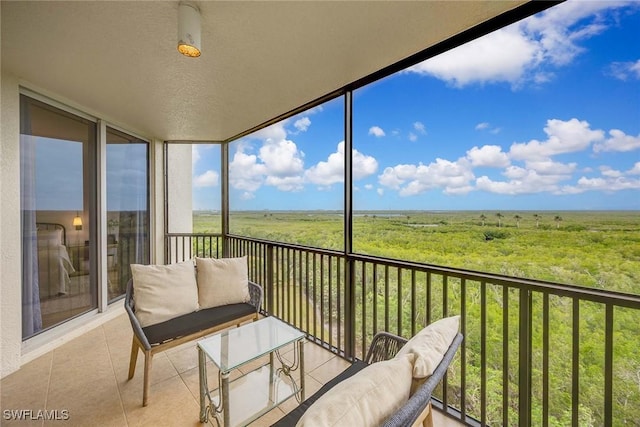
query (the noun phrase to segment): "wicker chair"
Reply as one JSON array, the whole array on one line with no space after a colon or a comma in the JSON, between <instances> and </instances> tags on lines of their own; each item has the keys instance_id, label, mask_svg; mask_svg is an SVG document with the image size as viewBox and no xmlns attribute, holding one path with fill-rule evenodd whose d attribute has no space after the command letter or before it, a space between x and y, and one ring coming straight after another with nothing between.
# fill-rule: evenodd
<instances>
[{"instance_id":1,"label":"wicker chair","mask_svg":"<svg viewBox=\"0 0 640 427\"><path fill-rule=\"evenodd\" d=\"M433 391L445 374L463 339L463 335L458 333L431 376L414 392L404 405L385 421L383 427L415 427L419 426L432 427L431 400ZM317 392L276 423L271 427L293 427L308 408L323 395L340 382L352 376L372 363L392 359L407 341L406 339L387 332L379 332L373 338L364 361L358 360L339 375L327 383Z\"/></svg>"}]
</instances>

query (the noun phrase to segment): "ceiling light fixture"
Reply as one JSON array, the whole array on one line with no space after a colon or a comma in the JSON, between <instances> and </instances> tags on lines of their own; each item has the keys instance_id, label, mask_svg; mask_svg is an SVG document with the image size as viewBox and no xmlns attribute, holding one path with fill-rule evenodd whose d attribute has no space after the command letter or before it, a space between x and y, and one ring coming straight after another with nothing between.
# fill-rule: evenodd
<instances>
[{"instance_id":1,"label":"ceiling light fixture","mask_svg":"<svg viewBox=\"0 0 640 427\"><path fill-rule=\"evenodd\" d=\"M181 2L178 7L178 44L177 48L179 52L188 57L199 57L201 54L201 19L199 9L193 4Z\"/></svg>"}]
</instances>

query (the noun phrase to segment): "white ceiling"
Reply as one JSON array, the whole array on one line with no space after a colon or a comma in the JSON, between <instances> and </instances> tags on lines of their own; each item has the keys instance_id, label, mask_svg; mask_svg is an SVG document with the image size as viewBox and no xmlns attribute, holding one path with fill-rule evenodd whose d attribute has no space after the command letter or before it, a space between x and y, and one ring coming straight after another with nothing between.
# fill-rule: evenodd
<instances>
[{"instance_id":1,"label":"white ceiling","mask_svg":"<svg viewBox=\"0 0 640 427\"><path fill-rule=\"evenodd\" d=\"M202 13L202 57L185 58L176 51L178 1L6 1L1 2L2 71L15 74L28 86L59 97L122 126L146 136L169 140L225 140L331 92L517 6L526 1L339 1L258 2L254 1L195 1Z\"/></svg>"}]
</instances>

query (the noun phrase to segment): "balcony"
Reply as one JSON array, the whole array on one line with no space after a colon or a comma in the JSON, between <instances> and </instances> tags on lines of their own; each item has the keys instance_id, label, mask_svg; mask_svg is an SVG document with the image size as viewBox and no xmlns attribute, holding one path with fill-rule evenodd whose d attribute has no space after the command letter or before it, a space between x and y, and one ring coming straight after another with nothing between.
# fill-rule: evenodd
<instances>
[{"instance_id":1,"label":"balcony","mask_svg":"<svg viewBox=\"0 0 640 427\"><path fill-rule=\"evenodd\" d=\"M286 244L229 235L224 242L220 235L173 234L166 237L165 258L177 261L197 256L248 256L250 278L263 286L265 291L264 312L280 318L307 333L308 339L344 359L362 358L374 333L383 329L408 338L432 321L449 315L460 314L464 342L433 404L447 415L466 425L546 425L559 421L573 425L618 425L627 421L640 402L635 375L638 359L621 356L620 348L639 345L638 338L624 331L639 319L640 297L616 292L455 269Z\"/></svg>"}]
</instances>

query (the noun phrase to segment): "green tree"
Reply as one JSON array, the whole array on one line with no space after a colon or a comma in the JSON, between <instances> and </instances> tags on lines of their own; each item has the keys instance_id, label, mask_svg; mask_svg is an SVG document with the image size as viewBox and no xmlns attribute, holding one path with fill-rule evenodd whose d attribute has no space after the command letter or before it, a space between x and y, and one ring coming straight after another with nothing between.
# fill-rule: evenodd
<instances>
[{"instance_id":1,"label":"green tree","mask_svg":"<svg viewBox=\"0 0 640 427\"><path fill-rule=\"evenodd\" d=\"M501 219L502 219L504 215L499 212L497 213L496 214L496 215L498 219L498 227L501 227Z\"/></svg>"},{"instance_id":2,"label":"green tree","mask_svg":"<svg viewBox=\"0 0 640 427\"><path fill-rule=\"evenodd\" d=\"M483 213L481 216L480 214L481 225L484 226L485 224L486 217Z\"/></svg>"},{"instance_id":3,"label":"green tree","mask_svg":"<svg viewBox=\"0 0 640 427\"><path fill-rule=\"evenodd\" d=\"M562 222L562 217L560 216L556 216L555 215L554 220L556 222L556 226L558 230L559 228L561 220Z\"/></svg>"},{"instance_id":4,"label":"green tree","mask_svg":"<svg viewBox=\"0 0 640 427\"><path fill-rule=\"evenodd\" d=\"M514 218L515 219L517 228L519 228L520 219L521 221L522 217L519 215L515 215Z\"/></svg>"},{"instance_id":5,"label":"green tree","mask_svg":"<svg viewBox=\"0 0 640 427\"><path fill-rule=\"evenodd\" d=\"M539 226L539 222L541 218L542 217L538 214L535 214L533 215L536 223L536 228L540 227Z\"/></svg>"}]
</instances>

